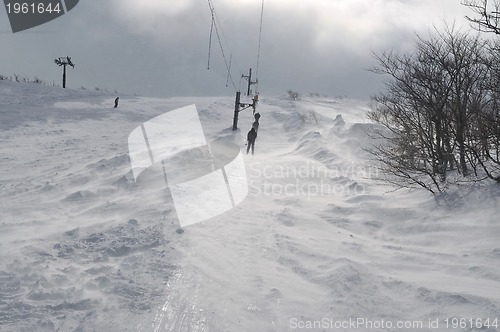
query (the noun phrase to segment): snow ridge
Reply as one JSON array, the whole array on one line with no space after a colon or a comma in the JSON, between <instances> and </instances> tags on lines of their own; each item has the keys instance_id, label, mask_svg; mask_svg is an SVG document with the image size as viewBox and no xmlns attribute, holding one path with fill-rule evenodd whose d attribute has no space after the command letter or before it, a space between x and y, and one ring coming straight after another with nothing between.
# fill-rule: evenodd
<instances>
[{"instance_id":1,"label":"snow ridge","mask_svg":"<svg viewBox=\"0 0 500 332\"><path fill-rule=\"evenodd\" d=\"M196 103L207 141L212 142L223 160L230 160L234 152L223 149L227 142L244 147L244 138L252 123L252 111L241 112L238 132L231 131L233 97L163 99L120 96L120 108L113 109L114 95L0 81L0 182L2 211L0 218L0 331L286 331L327 319L333 322L361 318L377 321L417 321L428 324L429 319L462 318L500 318L500 298L499 191L496 185L474 185L436 197L419 190L396 191L375 179L376 173L362 147L372 144L368 132L381 129L366 119L366 102L316 97L293 102L283 98L262 97L259 106L261 117L255 156L245 155L250 193L244 202L224 215L179 230L176 212L168 192L154 178L155 169L145 170L137 184L132 176L127 150L127 135L140 124L170 110ZM170 160L168 166L189 169L194 152ZM386 326L385 331L405 330ZM371 330L360 325L359 331Z\"/></svg>"}]
</instances>

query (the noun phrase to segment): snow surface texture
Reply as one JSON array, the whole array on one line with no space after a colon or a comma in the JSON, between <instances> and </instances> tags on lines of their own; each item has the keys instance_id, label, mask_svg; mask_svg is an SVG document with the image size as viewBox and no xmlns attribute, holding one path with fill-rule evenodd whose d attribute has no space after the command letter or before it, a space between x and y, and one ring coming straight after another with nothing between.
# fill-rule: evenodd
<instances>
[{"instance_id":1,"label":"snow surface texture","mask_svg":"<svg viewBox=\"0 0 500 332\"><path fill-rule=\"evenodd\" d=\"M173 203L167 191L145 171L142 181L134 182L128 155L127 136L140 124L173 109L196 103L207 141L217 143L229 139L242 145L253 121L251 110L240 113L240 131L231 132L233 97L158 99L120 96L119 109L113 109L114 95L0 81L0 331L299 331L302 326L326 319L336 321L364 318L374 321L422 321L422 331L445 331L444 318L500 318L500 261L499 192L497 184L470 185L436 198L422 190L396 191L374 179L375 173L362 147L372 144L367 132L380 129L366 120L367 104L358 101L308 98L293 103L285 98L262 98L257 110L262 114L255 155L245 155L250 194L240 205L221 216L180 229ZM189 165L192 155L170 161L179 169ZM428 320L440 319L440 329L428 328ZM416 330L385 327L379 330L396 331ZM322 327L307 331L335 330ZM371 330L360 325L355 331ZM480 330L468 327L454 330Z\"/></svg>"}]
</instances>

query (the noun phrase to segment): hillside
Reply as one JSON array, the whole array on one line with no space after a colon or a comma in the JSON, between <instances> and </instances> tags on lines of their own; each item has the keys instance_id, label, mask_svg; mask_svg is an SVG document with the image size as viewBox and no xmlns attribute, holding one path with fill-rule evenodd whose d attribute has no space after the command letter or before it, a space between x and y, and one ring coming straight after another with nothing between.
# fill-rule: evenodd
<instances>
[{"instance_id":1,"label":"hillside","mask_svg":"<svg viewBox=\"0 0 500 332\"><path fill-rule=\"evenodd\" d=\"M335 330L368 331L368 320L385 331L403 331L422 330L476 331L475 327L447 329L445 319L464 318L500 320L500 189L493 182L466 186L435 197L422 190L397 190L376 180L376 172L363 148L373 143L368 134L378 128L365 117L368 107L364 101L318 97L293 102L284 97L263 97L258 107L261 117L255 156L244 154L249 191L246 199L233 209L217 217L181 229L168 191L147 176L135 184L128 154L128 135L152 117L195 103L208 142L222 142L228 138L244 147L244 138L252 123L251 109L240 113L240 130L231 132L233 97L179 98L164 99L120 96L120 107L113 109L115 95L0 81L0 331L312 331L333 330L336 323L364 319L356 328L341 326ZM184 170L192 163L191 156L166 166ZM414 328L397 328L398 322L412 323ZM438 319L439 330L428 325ZM497 331L494 325L481 331Z\"/></svg>"}]
</instances>

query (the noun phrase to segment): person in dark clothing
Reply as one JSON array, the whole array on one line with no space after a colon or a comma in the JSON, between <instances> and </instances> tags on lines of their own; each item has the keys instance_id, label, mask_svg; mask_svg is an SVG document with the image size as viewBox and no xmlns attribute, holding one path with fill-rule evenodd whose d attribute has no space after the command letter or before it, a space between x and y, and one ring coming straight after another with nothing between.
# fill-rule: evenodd
<instances>
[{"instance_id":1,"label":"person in dark clothing","mask_svg":"<svg viewBox=\"0 0 500 332\"><path fill-rule=\"evenodd\" d=\"M255 142L257 135L257 131L256 133L255 128L253 128L248 132L247 137L248 142L247 145L247 155L251 146L252 152L252 156L254 153L254 148Z\"/></svg>"},{"instance_id":2,"label":"person in dark clothing","mask_svg":"<svg viewBox=\"0 0 500 332\"><path fill-rule=\"evenodd\" d=\"M260 122L256 121L252 124L252 128L254 128L257 134L259 127L259 123Z\"/></svg>"},{"instance_id":3,"label":"person in dark clothing","mask_svg":"<svg viewBox=\"0 0 500 332\"><path fill-rule=\"evenodd\" d=\"M116 97L114 101L115 103L114 109L115 108L117 108L118 107L119 97Z\"/></svg>"},{"instance_id":4,"label":"person in dark clothing","mask_svg":"<svg viewBox=\"0 0 500 332\"><path fill-rule=\"evenodd\" d=\"M253 129L254 128L257 134L259 127L259 125L260 113L257 113L254 115L255 121L252 125Z\"/></svg>"}]
</instances>

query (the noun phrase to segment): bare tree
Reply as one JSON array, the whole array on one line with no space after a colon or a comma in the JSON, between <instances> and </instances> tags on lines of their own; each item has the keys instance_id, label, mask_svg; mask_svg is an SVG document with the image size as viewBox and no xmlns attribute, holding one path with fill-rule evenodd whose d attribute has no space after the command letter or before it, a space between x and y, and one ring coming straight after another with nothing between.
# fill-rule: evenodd
<instances>
[{"instance_id":1,"label":"bare tree","mask_svg":"<svg viewBox=\"0 0 500 332\"><path fill-rule=\"evenodd\" d=\"M498 41L488 45L492 60L488 65L490 69L488 79L484 82L490 98L486 102L487 111L477 116L475 120L478 125L475 129L474 133L474 137L468 139L467 145L469 150L473 152L476 161L476 166L484 171L488 177L500 182L500 156L499 152L500 130L500 66L498 65L500 58L500 46ZM476 17L465 16L478 31L494 33L500 36L500 0L495 0L488 2L488 0L463 0L462 4L470 8L476 15Z\"/></svg>"},{"instance_id":2,"label":"bare tree","mask_svg":"<svg viewBox=\"0 0 500 332\"><path fill-rule=\"evenodd\" d=\"M470 8L476 15L476 17L472 17L466 16L466 19L470 21L473 27L479 31L486 32L491 32L496 34L500 34L500 1L496 0L491 1L485 0L464 0L460 3L465 6Z\"/></svg>"},{"instance_id":3,"label":"bare tree","mask_svg":"<svg viewBox=\"0 0 500 332\"><path fill-rule=\"evenodd\" d=\"M492 151L498 150L498 115L499 93L495 90L500 82L498 72L493 70L497 57L487 48L488 44L477 35L458 31L448 25L443 32L437 30L424 39L417 35L414 52L407 54L384 53L374 55L379 65L371 71L390 77L386 83L387 91L373 98L374 106L369 118L388 128L392 135L384 137L387 144L378 146L371 151L391 181L402 186L410 186L419 185L434 193L446 189L448 172L452 171L464 179L468 177L471 171L477 176L480 168L486 171L487 176L493 178L497 169L490 167L499 159L492 159Z\"/></svg>"},{"instance_id":4,"label":"bare tree","mask_svg":"<svg viewBox=\"0 0 500 332\"><path fill-rule=\"evenodd\" d=\"M300 100L300 94L297 92L292 90L288 90L287 92L290 99L290 100L295 101Z\"/></svg>"}]
</instances>

